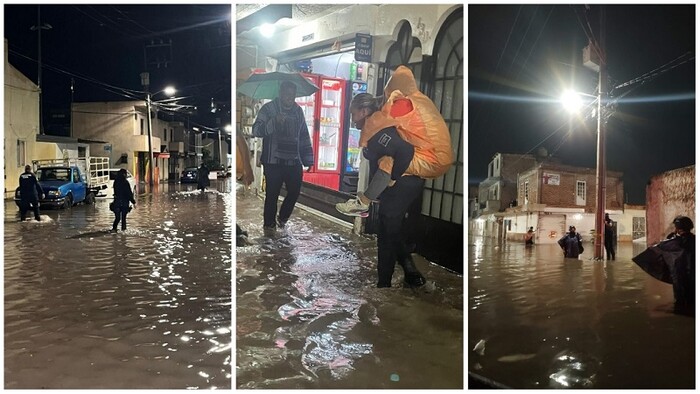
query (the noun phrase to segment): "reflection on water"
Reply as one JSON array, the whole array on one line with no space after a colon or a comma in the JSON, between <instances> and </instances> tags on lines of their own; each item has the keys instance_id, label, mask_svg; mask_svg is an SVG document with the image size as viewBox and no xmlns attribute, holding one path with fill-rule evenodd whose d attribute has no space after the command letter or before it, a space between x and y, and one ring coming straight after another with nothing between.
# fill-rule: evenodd
<instances>
[{"instance_id":1,"label":"reflection on water","mask_svg":"<svg viewBox=\"0 0 700 394\"><path fill-rule=\"evenodd\" d=\"M20 222L15 203L5 203L5 267L5 388L231 388L231 244L233 213L230 183L222 180L204 194L179 185L160 185L158 192L137 197L137 207L128 215L128 231L109 234L113 217L104 200L92 206L77 206L69 210L42 210L42 222Z\"/></svg>"},{"instance_id":2,"label":"reflection on water","mask_svg":"<svg viewBox=\"0 0 700 394\"><path fill-rule=\"evenodd\" d=\"M511 387L524 388L691 388L695 386L695 342L694 319L673 314L673 296L671 286L653 279L631 261L631 257L644 250L645 246L620 243L616 261L592 262L592 248L587 248L580 260L564 259L557 245L540 245L525 247L522 243L497 241L489 238L469 237L469 326L469 370L482 376Z\"/></svg>"},{"instance_id":3,"label":"reflection on water","mask_svg":"<svg viewBox=\"0 0 700 394\"><path fill-rule=\"evenodd\" d=\"M421 261L417 263L427 277L438 282L438 290L430 294L400 288L376 289L376 251L375 240L354 236L347 230L296 208L286 228L271 238L262 236L262 201L253 195L237 198L237 222L249 232L250 246L236 248L237 388L461 388L463 371L462 278ZM399 282L403 276L398 267L394 280Z\"/></svg>"}]
</instances>

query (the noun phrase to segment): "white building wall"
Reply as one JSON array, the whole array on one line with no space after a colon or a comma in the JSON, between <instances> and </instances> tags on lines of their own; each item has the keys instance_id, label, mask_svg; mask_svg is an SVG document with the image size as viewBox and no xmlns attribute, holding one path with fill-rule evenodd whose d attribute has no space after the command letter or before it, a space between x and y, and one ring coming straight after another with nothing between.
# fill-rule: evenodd
<instances>
[{"instance_id":1,"label":"white building wall","mask_svg":"<svg viewBox=\"0 0 700 394\"><path fill-rule=\"evenodd\" d=\"M122 154L126 154L128 158L127 168L134 174L138 173L134 158L136 152L148 152L147 119L144 112L137 110L137 106L145 106L144 102L138 101L125 101L123 102L105 102L73 103L72 112L75 137L84 139L104 141L112 145L111 155L95 150L96 155L110 156L110 162L114 163ZM167 123L156 118L152 120L152 134L151 145L153 152L159 152L161 147L163 132L164 127L168 129ZM160 180L167 178L167 162L164 170L160 170ZM143 133L140 125L143 119ZM159 167L163 164L159 163Z\"/></svg>"},{"instance_id":2,"label":"white building wall","mask_svg":"<svg viewBox=\"0 0 700 394\"><path fill-rule=\"evenodd\" d=\"M413 35L421 41L422 54L427 55L432 54L435 38L443 22L451 12L463 4L390 4L380 5L358 4L344 8L314 20L308 21L298 26L281 31L271 38L263 46L263 40L259 41L261 52L258 56L271 56L275 54L293 49L316 46L327 41L331 44L337 39L342 40L355 37L355 33L365 33L374 36L373 62L386 58L386 52L393 42L391 37L396 38L400 21L405 20L411 24ZM312 39L303 42L303 37L314 35Z\"/></svg>"},{"instance_id":3,"label":"white building wall","mask_svg":"<svg viewBox=\"0 0 700 394\"><path fill-rule=\"evenodd\" d=\"M4 61L4 198L10 198L14 196L14 191L18 186L19 175L24 171L24 165L31 164L31 160L50 157L38 157L36 150L36 136L39 131L39 98L38 87L29 79L8 63L7 40L5 40ZM25 153L25 163L18 163L18 140L24 141Z\"/></svg>"}]
</instances>

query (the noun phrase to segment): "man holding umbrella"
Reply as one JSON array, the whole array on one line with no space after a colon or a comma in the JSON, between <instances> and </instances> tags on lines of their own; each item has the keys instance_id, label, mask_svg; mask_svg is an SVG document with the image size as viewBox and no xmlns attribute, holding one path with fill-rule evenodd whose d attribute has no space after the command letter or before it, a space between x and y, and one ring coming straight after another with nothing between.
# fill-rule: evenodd
<instances>
[{"instance_id":1,"label":"man holding umbrella","mask_svg":"<svg viewBox=\"0 0 700 394\"><path fill-rule=\"evenodd\" d=\"M252 127L252 136L263 138L263 145L261 159L264 169L264 175L266 179L266 191L264 209L264 219L263 228L266 235L273 234L277 226L284 227L287 221L291 215L301 190L303 170L302 166L311 167L314 162L313 151L309 133L302 109L295 101L297 94L297 87L295 83L286 80L279 83L279 92L278 97L262 106ZM287 193L277 216L277 202L283 183L286 187Z\"/></svg>"}]
</instances>

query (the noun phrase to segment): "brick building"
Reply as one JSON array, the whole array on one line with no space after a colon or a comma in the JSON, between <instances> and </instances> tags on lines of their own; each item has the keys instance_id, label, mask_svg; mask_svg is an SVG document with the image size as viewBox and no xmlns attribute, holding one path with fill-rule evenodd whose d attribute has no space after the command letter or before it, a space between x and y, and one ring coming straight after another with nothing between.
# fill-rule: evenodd
<instances>
[{"instance_id":1,"label":"brick building","mask_svg":"<svg viewBox=\"0 0 700 394\"><path fill-rule=\"evenodd\" d=\"M548 206L563 208L582 208L584 212L591 213L595 212L597 184L595 169L577 167L560 164L548 163L542 163L538 165L520 173L518 177L518 206L527 206L527 204L544 204ZM623 188L622 173L608 170L606 180L606 209L618 210L623 208Z\"/></svg>"},{"instance_id":2,"label":"brick building","mask_svg":"<svg viewBox=\"0 0 700 394\"><path fill-rule=\"evenodd\" d=\"M488 171L488 178L483 181L479 184L478 201L478 206L479 212L476 216L489 213L500 212L508 208L517 197L518 179L518 174L522 171L531 167L536 164L536 160L535 156L528 154L518 154L496 153L489 164Z\"/></svg>"}]
</instances>

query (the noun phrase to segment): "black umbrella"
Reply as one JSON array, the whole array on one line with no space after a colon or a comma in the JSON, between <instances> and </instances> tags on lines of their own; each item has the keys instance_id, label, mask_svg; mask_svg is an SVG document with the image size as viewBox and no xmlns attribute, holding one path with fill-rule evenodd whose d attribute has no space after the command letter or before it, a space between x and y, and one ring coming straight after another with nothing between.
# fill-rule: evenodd
<instances>
[{"instance_id":1,"label":"black umbrella","mask_svg":"<svg viewBox=\"0 0 700 394\"><path fill-rule=\"evenodd\" d=\"M299 73L270 72L251 75L245 82L238 87L237 92L256 99L273 99L278 97L281 83L287 81L294 83L297 87L296 92L296 97L305 97L313 94L320 89Z\"/></svg>"}]
</instances>

